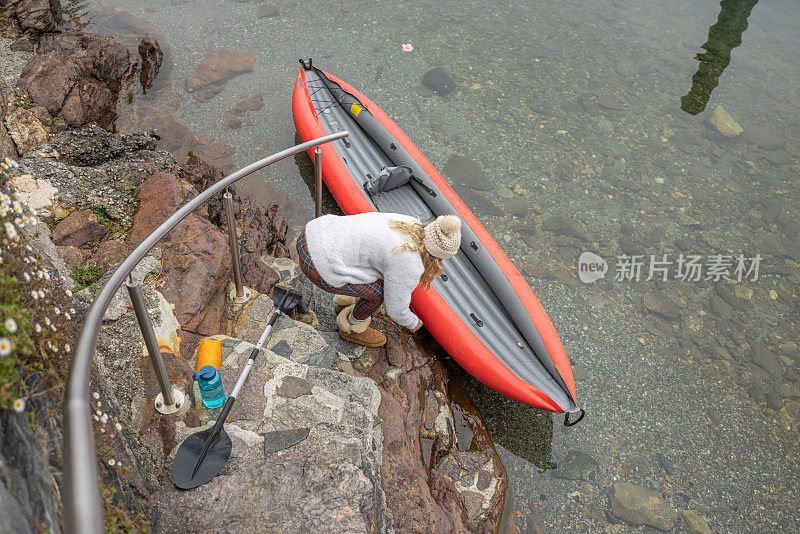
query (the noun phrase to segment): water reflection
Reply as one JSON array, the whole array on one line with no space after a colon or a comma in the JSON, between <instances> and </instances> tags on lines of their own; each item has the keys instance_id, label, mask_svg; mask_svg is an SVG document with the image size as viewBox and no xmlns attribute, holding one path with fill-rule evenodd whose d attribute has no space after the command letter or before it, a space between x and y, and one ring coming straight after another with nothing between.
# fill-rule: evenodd
<instances>
[{"instance_id":1,"label":"water reflection","mask_svg":"<svg viewBox=\"0 0 800 534\"><path fill-rule=\"evenodd\" d=\"M730 62L731 51L742 43L742 33L747 29L750 12L759 0L722 0L720 13L717 22L709 28L708 41L701 47L707 51L696 56L700 63L698 70L692 78L693 82L690 92L681 98L681 108L692 115L696 115L705 109L711 94L718 84L719 78Z\"/></svg>"}]
</instances>

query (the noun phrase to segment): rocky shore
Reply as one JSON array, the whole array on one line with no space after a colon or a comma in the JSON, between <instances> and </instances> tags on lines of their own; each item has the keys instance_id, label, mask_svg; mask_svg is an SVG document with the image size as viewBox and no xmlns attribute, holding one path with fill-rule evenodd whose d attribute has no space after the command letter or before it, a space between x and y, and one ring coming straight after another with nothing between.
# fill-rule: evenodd
<instances>
[{"instance_id":1,"label":"rocky shore","mask_svg":"<svg viewBox=\"0 0 800 534\"><path fill-rule=\"evenodd\" d=\"M477 414L468 421L473 440L459 440L448 394L448 375L423 337L411 337L385 318L378 321L391 340L383 350L366 350L338 339L330 298L307 282L290 256L286 222L279 216L280 195L253 204L241 190L236 197L245 284L252 289L253 299L243 306L229 302L230 252L219 199L189 215L134 269L133 278L142 284L170 379L188 398L178 415L163 416L154 411L153 398L159 390L126 292L117 293L105 316L93 364L91 404L104 489L107 528L129 531L242 530L257 532L295 532L302 529L332 532L499 532L506 494L506 472ZM3 78L0 153L21 163L1 184L16 191L42 222L22 236L52 272L59 272L58 288L72 296L78 316L122 259L178 207L223 175L216 160L186 150L185 144L168 147L153 133L112 134L121 95L134 95L132 102L157 84L163 54L156 38L143 34L134 49L105 35L86 33L63 16L57 1L2 1L4 24L0 56ZM203 337L219 337L223 346L222 381L230 388L272 309L270 290L278 282L300 289L309 302L309 314L282 319L257 364L226 428L234 440L234 456L218 478L193 492L176 491L169 473L177 446L188 435L212 423L217 414L203 407L191 378L196 362L196 347ZM16 444L3 450L0 475L12 491L1 491L3 532L60 531L61 438L59 424L43 423L59 401L60 390L51 394L34 384L29 387L43 401L23 403L20 413L1 412L2 439ZM225 75L204 81L202 64L196 77L188 81L196 98L212 98ZM230 111L231 127L261 105L255 97ZM300 432L305 438L285 449L285 435ZM207 514L211 501L218 513Z\"/></svg>"}]
</instances>

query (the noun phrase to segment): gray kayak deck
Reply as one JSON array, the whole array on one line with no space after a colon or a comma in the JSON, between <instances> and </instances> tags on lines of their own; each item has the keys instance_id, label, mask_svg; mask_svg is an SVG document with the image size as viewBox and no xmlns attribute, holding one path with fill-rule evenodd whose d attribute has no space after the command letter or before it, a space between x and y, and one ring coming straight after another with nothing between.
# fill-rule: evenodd
<instances>
[{"instance_id":1,"label":"gray kayak deck","mask_svg":"<svg viewBox=\"0 0 800 534\"><path fill-rule=\"evenodd\" d=\"M456 256L444 262L444 277L435 279L432 286L487 348L517 377L539 389L566 411L575 409L576 405L544 346L532 321L500 269L469 228L464 225L461 249ZM350 131L347 139L333 142L336 151L359 188L376 211L399 213L418 217L425 224L440 215L457 212L441 194L432 197L429 190L439 191L434 183L390 134L364 109L355 117L349 112L351 104L358 101L328 79L323 81L319 72L315 69L304 71L313 104L327 134L345 130ZM414 171L414 177L426 186L411 181L397 188L374 195L366 193L364 186L369 176L375 177L385 166L409 165ZM483 322L480 327L475 318Z\"/></svg>"}]
</instances>

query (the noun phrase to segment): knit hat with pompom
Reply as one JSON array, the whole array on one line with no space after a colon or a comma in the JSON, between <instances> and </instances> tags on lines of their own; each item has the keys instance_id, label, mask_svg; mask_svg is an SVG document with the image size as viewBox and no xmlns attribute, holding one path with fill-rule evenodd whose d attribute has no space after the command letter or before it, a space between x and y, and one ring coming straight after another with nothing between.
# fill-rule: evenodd
<instances>
[{"instance_id":1,"label":"knit hat with pompom","mask_svg":"<svg viewBox=\"0 0 800 534\"><path fill-rule=\"evenodd\" d=\"M455 255L459 250L461 239L461 221L456 215L443 215L424 227L424 245L427 251L433 256L443 259L447 259Z\"/></svg>"}]
</instances>

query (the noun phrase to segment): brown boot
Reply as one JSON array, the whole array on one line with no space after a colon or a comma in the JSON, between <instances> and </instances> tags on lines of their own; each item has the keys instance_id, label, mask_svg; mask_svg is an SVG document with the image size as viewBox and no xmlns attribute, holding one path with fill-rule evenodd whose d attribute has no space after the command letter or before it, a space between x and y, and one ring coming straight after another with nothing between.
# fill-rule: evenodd
<instances>
[{"instance_id":1,"label":"brown boot","mask_svg":"<svg viewBox=\"0 0 800 534\"><path fill-rule=\"evenodd\" d=\"M351 304L340 311L337 315L337 323L339 327L339 336L343 339L367 347L379 347L384 346L387 340L385 335L369 326L371 317L352 325L349 323L348 319L355 306Z\"/></svg>"},{"instance_id":2,"label":"brown boot","mask_svg":"<svg viewBox=\"0 0 800 534\"><path fill-rule=\"evenodd\" d=\"M359 298L346 295L334 295L335 313L338 316L339 313L348 306L357 302ZM380 306L373 314L374 315L380 312L381 308Z\"/></svg>"}]
</instances>

